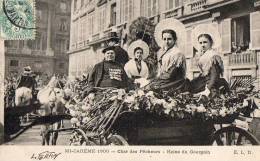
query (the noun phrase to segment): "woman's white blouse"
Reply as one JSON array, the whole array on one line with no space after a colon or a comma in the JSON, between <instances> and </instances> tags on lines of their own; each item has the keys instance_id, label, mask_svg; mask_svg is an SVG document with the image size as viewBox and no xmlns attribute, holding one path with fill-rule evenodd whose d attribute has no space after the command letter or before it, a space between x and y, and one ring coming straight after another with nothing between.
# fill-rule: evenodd
<instances>
[{"instance_id":1,"label":"woman's white blouse","mask_svg":"<svg viewBox=\"0 0 260 161\"><path fill-rule=\"evenodd\" d=\"M140 74L138 71L135 60L133 59L130 60L125 64L124 69L128 77L131 78L134 76L140 76L142 78L148 78L149 74L149 70L147 65L142 59L141 64L141 69Z\"/></svg>"}]
</instances>

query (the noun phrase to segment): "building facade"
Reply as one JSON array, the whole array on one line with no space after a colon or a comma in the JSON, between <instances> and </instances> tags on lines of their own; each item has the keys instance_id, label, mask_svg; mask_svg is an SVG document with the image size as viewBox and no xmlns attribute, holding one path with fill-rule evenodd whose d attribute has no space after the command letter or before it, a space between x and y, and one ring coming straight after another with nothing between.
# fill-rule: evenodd
<instances>
[{"instance_id":1,"label":"building facade","mask_svg":"<svg viewBox=\"0 0 260 161\"><path fill-rule=\"evenodd\" d=\"M258 68L260 61L260 10L258 0L71 0L71 33L69 55L69 76L79 76L84 73L88 73L95 63L103 59L103 55L101 54L101 50L104 46L104 42L107 38L109 32L114 31L118 33L122 39L128 34L128 28L132 21L141 16L148 17L155 25L163 19L170 18L177 18L185 24L187 31L187 39L184 52L187 60L187 76L191 79L198 75L198 69L195 64L194 59L195 51L192 45L191 32L195 25L211 23L217 27L221 36L222 44L219 50L223 59L225 67L224 77L230 82L236 79L242 79L250 81L254 81L256 87L260 88L259 80L260 72Z\"/></svg>"},{"instance_id":2,"label":"building facade","mask_svg":"<svg viewBox=\"0 0 260 161\"><path fill-rule=\"evenodd\" d=\"M7 76L11 73L20 73L25 66L31 66L32 70L39 75L46 74L50 76L54 74L68 74L68 57L67 52L69 48L70 24L70 0L36 0L36 36L35 40L11 40L5 41L5 73Z\"/></svg>"}]
</instances>

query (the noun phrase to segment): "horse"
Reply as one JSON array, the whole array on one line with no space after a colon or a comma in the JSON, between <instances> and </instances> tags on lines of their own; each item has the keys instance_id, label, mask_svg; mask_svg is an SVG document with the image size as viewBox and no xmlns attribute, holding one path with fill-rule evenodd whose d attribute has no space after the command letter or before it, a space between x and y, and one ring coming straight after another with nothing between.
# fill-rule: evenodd
<instances>
[{"instance_id":1,"label":"horse","mask_svg":"<svg viewBox=\"0 0 260 161\"><path fill-rule=\"evenodd\" d=\"M30 88L24 87L19 87L21 88L17 88L15 91L15 106L19 107L20 106L29 106L31 104L32 98L32 90Z\"/></svg>"},{"instance_id":2,"label":"horse","mask_svg":"<svg viewBox=\"0 0 260 161\"><path fill-rule=\"evenodd\" d=\"M15 90L15 106L17 107L21 107L30 106L32 103L32 97L33 99L32 90L30 88L24 87L20 87ZM26 120L28 123L29 119L29 114L26 114ZM23 117L25 116L21 116L20 119L23 122L25 118Z\"/></svg>"},{"instance_id":3,"label":"horse","mask_svg":"<svg viewBox=\"0 0 260 161\"><path fill-rule=\"evenodd\" d=\"M56 76L53 76L47 86L39 91L37 95L37 99L38 99L40 104L40 108L39 112L41 116L50 116L51 120L51 116L55 116L65 114L65 104L63 87L62 82L57 79ZM56 130L62 127L62 121L57 121L59 122L51 123L46 123L41 125L41 127L42 145L46 145L45 144L49 145L50 138L51 136L51 144L55 146L58 138L58 132L48 132L51 130Z\"/></svg>"}]
</instances>

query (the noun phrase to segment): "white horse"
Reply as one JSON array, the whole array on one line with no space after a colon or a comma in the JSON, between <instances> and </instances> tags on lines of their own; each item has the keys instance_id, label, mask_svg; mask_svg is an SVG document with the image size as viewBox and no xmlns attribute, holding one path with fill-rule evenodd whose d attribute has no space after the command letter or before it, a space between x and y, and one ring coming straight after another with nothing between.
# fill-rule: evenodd
<instances>
[{"instance_id":1,"label":"white horse","mask_svg":"<svg viewBox=\"0 0 260 161\"><path fill-rule=\"evenodd\" d=\"M21 88L17 88L15 92L15 105L18 106L27 106L31 104L32 98L32 90L26 87L19 87Z\"/></svg>"},{"instance_id":2,"label":"white horse","mask_svg":"<svg viewBox=\"0 0 260 161\"><path fill-rule=\"evenodd\" d=\"M59 80L54 76L53 76L47 86L39 91L37 95L37 99L38 99L41 105L39 112L41 116L61 115L65 113L65 107L64 92L62 88L61 87ZM53 124L48 123L41 125L42 145L45 145L45 141L48 146L49 144L50 138L51 136L51 141L52 145L56 145L56 143L58 136L58 132L55 132L49 133L49 130L56 130L60 128L61 126L62 121L60 121Z\"/></svg>"},{"instance_id":3,"label":"white horse","mask_svg":"<svg viewBox=\"0 0 260 161\"><path fill-rule=\"evenodd\" d=\"M24 87L20 87L15 90L15 106L18 107L30 106L32 103L32 90L30 88ZM28 123L29 119L29 114L26 114L26 120ZM23 123L24 118L25 120L24 116L21 116L20 118Z\"/></svg>"}]
</instances>

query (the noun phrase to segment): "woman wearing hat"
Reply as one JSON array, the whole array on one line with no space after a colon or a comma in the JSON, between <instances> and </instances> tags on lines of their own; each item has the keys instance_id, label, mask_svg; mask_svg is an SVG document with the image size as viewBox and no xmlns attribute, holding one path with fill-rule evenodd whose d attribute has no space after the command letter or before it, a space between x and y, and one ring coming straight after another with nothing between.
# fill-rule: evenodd
<instances>
[{"instance_id":1,"label":"woman wearing hat","mask_svg":"<svg viewBox=\"0 0 260 161\"><path fill-rule=\"evenodd\" d=\"M198 67L200 71L200 75L196 78L191 81L191 91L192 93L196 93L201 92L202 95L209 96L209 95L213 90L214 89L218 89L222 86L224 87L223 89L227 91L229 90L228 84L225 79L220 77L223 75L224 69L223 62L220 55L219 54L216 50L216 48L218 48L220 44L220 36L217 29L213 27L214 26L207 24L203 24L205 25L200 25L196 27L193 31L193 42L194 46L198 51L198 52L195 57L196 62Z\"/></svg>"},{"instance_id":2,"label":"woman wearing hat","mask_svg":"<svg viewBox=\"0 0 260 161\"><path fill-rule=\"evenodd\" d=\"M115 60L115 50L114 52L115 47L111 46L106 48L102 51L104 54L104 60L101 62L95 65L92 71L89 76L88 83L89 81L89 90L90 90L94 89L91 87L106 87L123 88L127 88L128 78L125 72L123 67L118 63Z\"/></svg>"},{"instance_id":3,"label":"woman wearing hat","mask_svg":"<svg viewBox=\"0 0 260 161\"><path fill-rule=\"evenodd\" d=\"M142 60L148 56L149 52L149 48L147 44L143 41L142 40L138 40L134 42L129 46L128 51L129 54L132 59L128 61L124 67L125 70L128 77L129 78L133 80L141 78L143 78L147 79L149 75L149 72L147 64Z\"/></svg>"},{"instance_id":4,"label":"woman wearing hat","mask_svg":"<svg viewBox=\"0 0 260 161\"><path fill-rule=\"evenodd\" d=\"M161 48L158 53L158 69L156 78L153 80L148 89L162 91L167 91L171 90L177 92L183 92L188 90L188 82L185 77L186 73L186 60L184 55L181 51L180 45L185 43L184 37L185 39L186 31L185 27L182 23L177 20L173 19L165 19L158 24L155 29L155 37L156 41Z\"/></svg>"}]
</instances>

